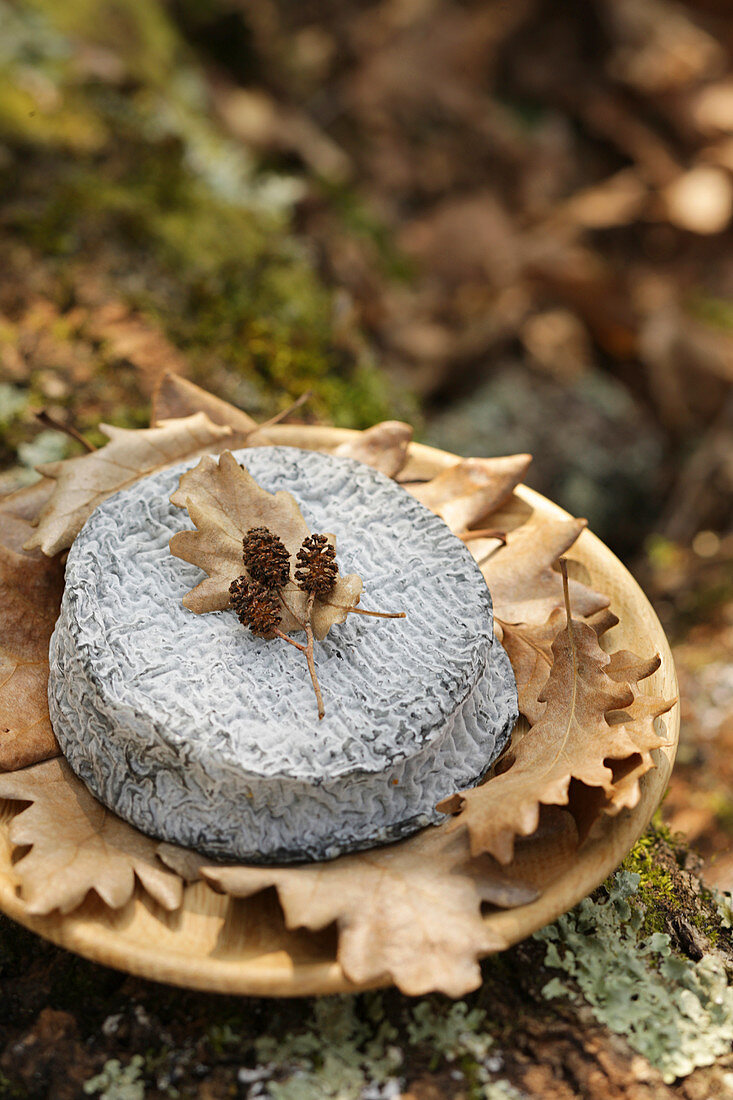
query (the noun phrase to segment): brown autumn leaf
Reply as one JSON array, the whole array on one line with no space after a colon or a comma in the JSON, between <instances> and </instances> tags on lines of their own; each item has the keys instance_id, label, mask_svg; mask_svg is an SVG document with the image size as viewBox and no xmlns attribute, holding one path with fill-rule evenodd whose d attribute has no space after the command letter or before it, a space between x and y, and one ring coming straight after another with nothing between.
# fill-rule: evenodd
<instances>
[{"instance_id":1,"label":"brown autumn leaf","mask_svg":"<svg viewBox=\"0 0 733 1100\"><path fill-rule=\"evenodd\" d=\"M625 759L650 750L646 729L636 729L633 721L616 722L608 716L632 705L635 696L628 683L618 683L607 674L611 659L600 647L592 625L572 619L569 628L560 629L552 645L553 664L539 701L548 704L541 718L510 752L510 767L484 784L447 799L439 808L459 814L450 828L468 828L473 853L488 851L504 864L511 861L515 836L527 836L536 830L540 804L566 805L571 780L575 779L589 787L600 787L609 799L613 794L614 775L608 761Z\"/></svg>"},{"instance_id":2,"label":"brown autumn leaf","mask_svg":"<svg viewBox=\"0 0 733 1100\"><path fill-rule=\"evenodd\" d=\"M539 625L544 624L553 610L564 605L562 576L551 567L573 544L586 526L585 519L555 519L533 510L525 522L507 533L506 545L500 546L479 564L491 593L496 617L508 624L525 623ZM609 599L577 581L570 580L570 594L573 608L579 616L586 617L608 607Z\"/></svg>"},{"instance_id":3,"label":"brown autumn leaf","mask_svg":"<svg viewBox=\"0 0 733 1100\"><path fill-rule=\"evenodd\" d=\"M509 497L514 489L521 481L532 460L531 455L520 454L511 456L492 458L473 458L463 459L424 483L409 483L404 486L414 497L441 517L456 534L463 532L496 509Z\"/></svg>"},{"instance_id":4,"label":"brown autumn leaf","mask_svg":"<svg viewBox=\"0 0 733 1100\"><path fill-rule=\"evenodd\" d=\"M3 615L3 628L0 634L0 770L14 770L58 754L59 748L51 726L47 698L49 641L58 615L63 588L64 570L59 558L49 558L37 551L24 551L23 546L33 531L25 514L32 515L46 494L33 486L0 501L0 605Z\"/></svg>"},{"instance_id":5,"label":"brown autumn leaf","mask_svg":"<svg viewBox=\"0 0 733 1100\"><path fill-rule=\"evenodd\" d=\"M610 724L625 724L631 726L638 751L624 759L607 761L613 773L613 782L610 794L598 787L588 787L582 784L571 784L569 807L576 822L579 842L583 842L587 837L599 835L603 827L603 815L614 816L624 809L634 809L641 797L640 779L656 765L651 753L666 743L664 729L657 730L657 719L670 710L674 702L660 697L635 694L634 701L621 712L612 712L606 716Z\"/></svg>"},{"instance_id":6,"label":"brown autumn leaf","mask_svg":"<svg viewBox=\"0 0 733 1100\"><path fill-rule=\"evenodd\" d=\"M212 394L173 372L166 372L161 378L153 395L151 425L155 426L172 419L186 418L200 412L205 413L214 424L231 429L231 436L227 438L227 449L236 449L245 446L249 437L259 426L257 421L236 406ZM212 453L218 449L213 446Z\"/></svg>"},{"instance_id":7,"label":"brown autumn leaf","mask_svg":"<svg viewBox=\"0 0 733 1100\"><path fill-rule=\"evenodd\" d=\"M370 466L392 478L397 476L406 463L409 445L413 435L413 428L408 424L397 421L386 421L377 424L359 433L353 438L337 446L333 452L335 456L351 458Z\"/></svg>"},{"instance_id":8,"label":"brown autumn leaf","mask_svg":"<svg viewBox=\"0 0 733 1100\"><path fill-rule=\"evenodd\" d=\"M268 434L268 429L279 423L308 400L310 392L305 393L289 406L265 422L259 423L238 407L214 395L172 372L167 372L162 377L154 393L151 426L158 426L169 419L188 417L200 412L205 414L213 423L230 429L232 433L208 448L210 453L218 453L225 449L238 449L242 447L276 443L278 441Z\"/></svg>"},{"instance_id":9,"label":"brown autumn leaf","mask_svg":"<svg viewBox=\"0 0 733 1100\"><path fill-rule=\"evenodd\" d=\"M666 700L662 697L634 693L634 701L623 710L606 716L611 726L622 726L631 732L636 751L616 767L612 788L603 808L606 813L614 815L624 808L633 808L638 802L641 795L639 780L645 773L656 766L651 753L665 744L665 737L656 729L656 720L669 711L675 704L676 700Z\"/></svg>"},{"instance_id":10,"label":"brown autumn leaf","mask_svg":"<svg viewBox=\"0 0 733 1100\"><path fill-rule=\"evenodd\" d=\"M31 803L11 820L10 841L17 847L32 846L14 866L20 885L21 895L30 913L41 915L57 910L64 914L76 909L92 889L111 908L120 908L132 898L136 878L155 901L168 910L175 910L181 905L183 885L179 876L164 867L156 856L156 842L120 820L93 797L73 773L63 757L0 776L0 798Z\"/></svg>"},{"instance_id":11,"label":"brown autumn leaf","mask_svg":"<svg viewBox=\"0 0 733 1100\"><path fill-rule=\"evenodd\" d=\"M651 676L661 666L661 658L659 654L655 654L647 658L642 658L627 650L620 650L610 654L610 661L606 671L611 678L619 682L627 681L632 683L636 683Z\"/></svg>"},{"instance_id":12,"label":"brown autumn leaf","mask_svg":"<svg viewBox=\"0 0 733 1100\"><path fill-rule=\"evenodd\" d=\"M549 675L553 660L552 643L565 623L565 613L556 607L544 624L519 623L513 624L502 622L502 643L509 657L516 680L519 712L533 725L539 721L547 706L546 702L540 702L540 697Z\"/></svg>"},{"instance_id":13,"label":"brown autumn leaf","mask_svg":"<svg viewBox=\"0 0 733 1100\"><path fill-rule=\"evenodd\" d=\"M292 410L287 410L270 421L260 424L236 406L211 394L184 378L172 372L167 372L161 379L153 397L153 411L151 419L153 424L165 419L188 416L203 411L214 423L231 428L233 434L226 442L226 449L232 450L251 445L277 444L329 451L339 456L352 458L371 466L391 477L395 477L405 464L413 432L411 425L397 421L385 421L355 434L353 438L333 448L327 445L331 429L320 429L310 426L289 425L286 436L272 436L267 430ZM212 447L212 453L216 453L222 447Z\"/></svg>"},{"instance_id":14,"label":"brown autumn leaf","mask_svg":"<svg viewBox=\"0 0 733 1100\"><path fill-rule=\"evenodd\" d=\"M151 429L124 429L102 424L100 428L111 441L104 447L91 453L38 467L39 473L56 480L54 493L38 515L36 530L26 544L26 549L40 548L47 556L69 547L94 508L109 496L156 470L188 457L194 457L207 451L220 440L231 435L230 429L213 424L203 412L186 418L166 421Z\"/></svg>"},{"instance_id":15,"label":"brown autumn leaf","mask_svg":"<svg viewBox=\"0 0 733 1100\"><path fill-rule=\"evenodd\" d=\"M532 726L540 720L547 704L539 700L553 662L552 644L558 632L565 624L565 611L554 609L544 624L520 624L501 623L503 645L510 659L517 684L519 709ZM606 673L614 681L636 683L646 678L659 668L661 660L658 654L643 659L626 650L611 653ZM606 609L595 616L589 623L598 638L619 620Z\"/></svg>"},{"instance_id":16,"label":"brown autumn leaf","mask_svg":"<svg viewBox=\"0 0 733 1100\"><path fill-rule=\"evenodd\" d=\"M55 482L49 478L42 478L35 483L0 498L0 516L8 516L33 523L50 498L55 487Z\"/></svg>"},{"instance_id":17,"label":"brown autumn leaf","mask_svg":"<svg viewBox=\"0 0 733 1100\"><path fill-rule=\"evenodd\" d=\"M478 956L503 946L481 920L482 901L505 909L528 903L537 898L537 890L509 878L489 857L471 858L464 836L448 836L445 827L431 828L406 841L341 857L332 861L292 867L259 868L240 866L222 868L199 863L200 873L216 888L235 897L247 897L272 886L276 887L288 928L322 929L335 921L338 929L338 959L348 980L361 983L389 976L407 995L419 995L436 989L456 998L479 986L481 979ZM197 869L188 852L163 844L159 855L172 867L193 878Z\"/></svg>"},{"instance_id":18,"label":"brown autumn leaf","mask_svg":"<svg viewBox=\"0 0 733 1100\"><path fill-rule=\"evenodd\" d=\"M183 598L184 606L198 614L225 609L229 606L229 587L233 579L246 572L242 562L242 539L252 527L265 526L280 537L293 558L310 531L293 496L283 490L272 494L261 488L246 470L240 467L230 452L224 452L218 459L205 455L195 468L183 474L178 488L170 499L174 504L186 508L197 530L178 532L170 540L171 554L202 568L209 575ZM362 589L361 579L355 574L339 575L336 585L330 593L328 602L315 599L312 616L313 630L316 639L323 640L333 625L344 622L350 608L358 603ZM308 597L292 580L282 590L283 614L281 630L291 632L304 629ZM335 546L333 536L328 537Z\"/></svg>"}]
</instances>

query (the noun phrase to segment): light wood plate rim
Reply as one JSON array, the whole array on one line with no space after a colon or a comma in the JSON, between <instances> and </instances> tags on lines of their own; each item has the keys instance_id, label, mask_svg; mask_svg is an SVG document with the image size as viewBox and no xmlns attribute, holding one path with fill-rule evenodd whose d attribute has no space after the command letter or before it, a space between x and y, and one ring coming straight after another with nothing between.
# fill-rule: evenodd
<instances>
[{"instance_id":1,"label":"light wood plate rim","mask_svg":"<svg viewBox=\"0 0 733 1100\"><path fill-rule=\"evenodd\" d=\"M304 959L273 943L259 956L241 949L247 938L237 921L244 921L242 903L227 901L202 882L186 888L183 910L172 919L138 891L126 908L114 913L93 897L71 915L32 916L17 895L7 826L18 806L0 802L0 911L46 939L91 960L151 980L203 991L256 996L297 996L350 992L390 985L389 978L358 986L347 979L335 959L323 957ZM506 947L519 942L562 914L595 889L617 866L645 830L667 786L679 740L680 709L678 702L664 718L668 742L657 754L658 767L643 777L641 799L635 808L604 819L602 832L579 849L576 860L529 906L487 914L485 923ZM640 687L644 693L676 697L678 689L672 654L663 629L641 588L614 554L592 532L584 531L568 555L586 569L594 582L613 599L611 605L622 621L607 635L613 648L637 648L645 655L654 650L661 655L661 668ZM346 429L284 425L268 430L268 442L329 450L358 434ZM403 478L431 476L458 460L453 454L414 443ZM566 511L523 485L516 491L519 498L531 507L567 519ZM188 918L218 924L213 955L210 935L205 950L196 944L195 930L184 930ZM173 924L160 939L155 936L156 922ZM227 918L220 916L223 905L231 909ZM225 953L227 928L231 952Z\"/></svg>"}]
</instances>

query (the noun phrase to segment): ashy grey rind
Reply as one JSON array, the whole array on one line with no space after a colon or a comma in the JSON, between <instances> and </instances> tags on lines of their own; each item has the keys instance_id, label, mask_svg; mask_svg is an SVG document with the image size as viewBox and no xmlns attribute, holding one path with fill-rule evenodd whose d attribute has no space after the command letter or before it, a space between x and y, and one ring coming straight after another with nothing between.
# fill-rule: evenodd
<instances>
[{"instance_id":1,"label":"ashy grey rind","mask_svg":"<svg viewBox=\"0 0 733 1100\"><path fill-rule=\"evenodd\" d=\"M327 716L319 724L305 660L289 645L253 638L228 611L198 617L181 606L181 597L202 577L199 570L170 556L168 541L173 532L191 526L187 514L168 503L186 463L151 476L104 502L92 515L70 550L62 612L52 639L49 701L54 729L71 766L103 803L147 834L195 848L215 858L262 862L325 858L402 836L438 818L434 803L481 778L505 744L517 715L515 682L505 653L493 639L490 600L483 578L467 550L436 517L387 478L353 461L287 448L255 448L236 455L264 488L292 491L312 529L336 531L341 570L358 572L365 581L364 606L407 610L406 620L376 620L353 615L316 648Z\"/></svg>"}]
</instances>

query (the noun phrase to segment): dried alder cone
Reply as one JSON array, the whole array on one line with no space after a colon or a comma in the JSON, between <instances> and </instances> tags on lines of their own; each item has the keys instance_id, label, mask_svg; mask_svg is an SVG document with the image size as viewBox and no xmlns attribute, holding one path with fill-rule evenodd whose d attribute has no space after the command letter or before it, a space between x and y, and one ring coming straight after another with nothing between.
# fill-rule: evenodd
<instances>
[{"instance_id":1,"label":"dried alder cone","mask_svg":"<svg viewBox=\"0 0 733 1100\"><path fill-rule=\"evenodd\" d=\"M258 580L249 580L244 576L240 576L230 585L230 605L237 615L242 625L248 628L255 636L272 637L279 628L282 620L279 601L276 593Z\"/></svg>"},{"instance_id":2,"label":"dried alder cone","mask_svg":"<svg viewBox=\"0 0 733 1100\"><path fill-rule=\"evenodd\" d=\"M88 513L107 495L156 468L197 454L261 443L288 443L362 460L396 478L465 540L492 590L497 626L515 669L521 710L531 725L487 783L452 798L445 808L459 813L451 822L397 845L298 868L207 868L206 877L218 888L242 897L275 885L289 925L316 929L336 920L339 930L339 962L352 981L371 981L388 974L408 994L440 989L457 996L478 985L477 956L500 946L479 916L482 899L504 907L524 904L572 862L574 849L603 816L637 804L640 778L653 764L652 753L663 742L655 721L671 703L640 691L637 683L655 671L660 658L603 652L597 641L616 621L604 596L571 579L568 593L576 619L566 623L562 579L554 565L582 532L584 521L533 509L513 493L528 465L528 456L447 461L438 475L411 444L408 425L381 424L334 447L332 430L287 425L276 432L183 379L168 375L157 392L152 429L110 433L111 442L99 452L46 467L40 483L0 502L0 578L4 628L0 637L0 768L17 769L59 751L50 727L46 695L48 641L58 610L62 584L62 561L47 555L69 545ZM0 797L32 803L11 822L11 842L30 850L13 866L23 899L33 912L70 911L93 889L110 907L125 905L137 879L162 906L173 909L181 902L182 879L161 866L151 842L107 812L72 775L63 759L0 777ZM208 456L183 479L174 502L189 508L197 530L176 535L178 555L201 566L209 576L184 599L197 612L227 608L232 580L241 612L254 577L242 574L243 538L254 527L276 532L297 571L284 585L278 630L300 630L311 598L314 637L322 638L356 606L362 591L359 577L336 574L333 590L326 591L334 540L315 543L292 497L265 493L226 453L219 462ZM533 827L554 812L567 824L571 815L545 803L567 801L576 824L544 842ZM204 867L201 857L162 845L159 853L176 871ZM512 863L507 876L486 852Z\"/></svg>"},{"instance_id":3,"label":"dried alder cone","mask_svg":"<svg viewBox=\"0 0 733 1100\"><path fill-rule=\"evenodd\" d=\"M258 527L248 530L243 539L243 561L251 578L267 587L278 588L285 586L288 582L290 574L290 556L282 541L265 527Z\"/></svg>"},{"instance_id":4,"label":"dried alder cone","mask_svg":"<svg viewBox=\"0 0 733 1100\"><path fill-rule=\"evenodd\" d=\"M295 579L301 590L312 593L321 598L325 598L333 591L338 577L338 565L335 559L335 547L330 544L326 535L314 534L305 539L297 555L298 568L295 574Z\"/></svg>"},{"instance_id":5,"label":"dried alder cone","mask_svg":"<svg viewBox=\"0 0 733 1100\"><path fill-rule=\"evenodd\" d=\"M272 494L261 488L230 452L223 452L218 461L206 455L196 467L181 476L178 489L171 498L173 503L186 508L197 529L178 533L170 539L171 554L201 567L209 576L184 597L183 604L197 614L232 607L232 581L240 577L233 598L240 602L239 619L257 634L284 639L305 654L321 720L325 711L315 667L314 638L323 639L333 624L343 622L361 597L362 581L356 574L334 578L334 583L319 596L290 577L290 557L304 546L311 535L295 499L285 491ZM286 636L298 630L306 632L308 644L304 646ZM333 536L321 536L327 545L334 542ZM260 587L246 587L248 578ZM242 560L249 573L241 575Z\"/></svg>"}]
</instances>

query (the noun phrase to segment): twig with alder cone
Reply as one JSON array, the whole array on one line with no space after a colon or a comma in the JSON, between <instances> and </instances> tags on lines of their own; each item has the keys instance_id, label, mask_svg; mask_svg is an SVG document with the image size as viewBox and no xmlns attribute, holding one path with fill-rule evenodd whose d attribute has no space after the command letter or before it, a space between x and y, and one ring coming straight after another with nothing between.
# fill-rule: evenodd
<instances>
[{"instance_id":1,"label":"twig with alder cone","mask_svg":"<svg viewBox=\"0 0 733 1100\"><path fill-rule=\"evenodd\" d=\"M316 597L324 601L336 588L339 572L335 548L326 535L317 533L307 536L303 541L296 558L298 564L294 580L299 590L307 595L304 618L299 622L307 637L306 646L287 636L281 627L283 619L282 608L293 611L286 602L284 591L290 581L290 553L280 538L266 527L258 526L250 529L244 537L242 558L249 576L242 574L232 582L229 589L229 604L236 612L241 623L257 636L282 639L305 654L317 703L319 720L324 717L325 709L315 666L312 616ZM389 618L404 618L404 613L371 612L365 609L345 608L349 612L357 610L363 614Z\"/></svg>"}]
</instances>

